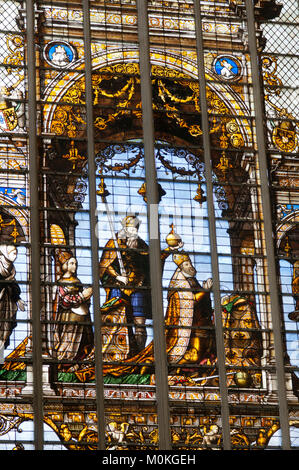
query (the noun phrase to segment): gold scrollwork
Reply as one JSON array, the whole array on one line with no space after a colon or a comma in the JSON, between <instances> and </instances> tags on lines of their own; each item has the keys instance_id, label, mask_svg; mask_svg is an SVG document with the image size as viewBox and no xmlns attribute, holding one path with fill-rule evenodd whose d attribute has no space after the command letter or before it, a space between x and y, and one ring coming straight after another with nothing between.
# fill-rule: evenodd
<instances>
[{"instance_id":1,"label":"gold scrollwork","mask_svg":"<svg viewBox=\"0 0 299 470\"><path fill-rule=\"evenodd\" d=\"M114 112L109 112L109 105L105 114L105 108L101 108L101 114L95 117L94 126L102 132L123 116L129 113L140 119L142 115L141 108L141 102L136 100L136 88L140 81L138 64L132 63L130 64L119 64L105 67L93 75L92 80L94 99L93 105L97 106L103 100L113 100ZM153 108L155 112L166 110L166 116L182 129L186 129L190 136L196 138L202 135L200 123L188 118L191 114L187 108L191 106L196 111L196 115L200 115L199 85L190 79L186 74L165 67L153 65L152 70L152 82L158 101L153 102ZM86 124L80 105L85 103L85 84L83 76L66 93L63 99L67 104L57 105L51 126L51 131L58 135L66 135L73 140L80 131L84 131ZM240 148L245 144L237 124L234 120L228 118L229 112L228 108L216 93L207 87L207 93L208 111L211 116L210 134L215 134L220 131L223 124L230 124L221 135L220 146L224 148L224 139L227 144L225 148L229 146Z\"/></svg>"},{"instance_id":2,"label":"gold scrollwork","mask_svg":"<svg viewBox=\"0 0 299 470\"><path fill-rule=\"evenodd\" d=\"M262 57L262 62L263 76L265 84L265 89L268 94L275 95L280 95L282 85L282 81L277 75L277 58L269 56Z\"/></svg>"},{"instance_id":3,"label":"gold scrollwork","mask_svg":"<svg viewBox=\"0 0 299 470\"><path fill-rule=\"evenodd\" d=\"M285 108L280 107L271 101L271 96L275 96L278 97L281 93L281 89L283 84L277 73L278 66L276 57L268 56L263 56L262 61L263 76L265 87L265 100L276 112L278 116L289 121L281 122L276 126L275 126L272 132L272 140L276 148L285 152L293 152L296 148L298 144L298 139L296 135L296 127L298 127L298 122L292 114Z\"/></svg>"},{"instance_id":4,"label":"gold scrollwork","mask_svg":"<svg viewBox=\"0 0 299 470\"><path fill-rule=\"evenodd\" d=\"M79 155L78 150L75 146L75 145L74 141L71 141L70 148L68 154L62 156L72 163L73 166L72 167L73 171L75 169L77 164L79 160L83 160L86 158L83 156Z\"/></svg>"},{"instance_id":5,"label":"gold scrollwork","mask_svg":"<svg viewBox=\"0 0 299 470\"><path fill-rule=\"evenodd\" d=\"M3 60L3 63L9 66L5 69L7 74L15 74L18 78L14 84L9 87L11 91L16 88L24 79L24 37L10 33L6 35L6 46L9 53Z\"/></svg>"},{"instance_id":6,"label":"gold scrollwork","mask_svg":"<svg viewBox=\"0 0 299 470\"><path fill-rule=\"evenodd\" d=\"M5 227L12 226L13 228L14 229L10 232L9 237L13 238L13 241L15 244L18 237L20 234L17 229L17 223L15 218L14 218L9 222L7 222L5 223L1 215L0 216L0 233L1 233L3 228Z\"/></svg>"},{"instance_id":7,"label":"gold scrollwork","mask_svg":"<svg viewBox=\"0 0 299 470\"><path fill-rule=\"evenodd\" d=\"M280 150L284 152L292 152L296 149L298 142L294 125L289 121L281 121L278 125L274 127L272 134L272 140L275 146Z\"/></svg>"}]
</instances>

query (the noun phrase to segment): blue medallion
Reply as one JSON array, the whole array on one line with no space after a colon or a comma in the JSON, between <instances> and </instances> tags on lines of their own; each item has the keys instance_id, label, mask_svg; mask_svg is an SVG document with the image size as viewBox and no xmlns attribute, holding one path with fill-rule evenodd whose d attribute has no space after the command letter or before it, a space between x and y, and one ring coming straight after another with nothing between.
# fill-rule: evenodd
<instances>
[{"instance_id":1,"label":"blue medallion","mask_svg":"<svg viewBox=\"0 0 299 470\"><path fill-rule=\"evenodd\" d=\"M65 42L59 41L54 41L47 44L44 51L44 56L49 64L55 67L61 68L65 67L71 63L76 59L76 51L74 47L69 44Z\"/></svg>"},{"instance_id":2,"label":"blue medallion","mask_svg":"<svg viewBox=\"0 0 299 470\"><path fill-rule=\"evenodd\" d=\"M215 60L214 65L214 69L217 75L221 76L224 80L235 80L239 78L241 74L241 65L239 61L239 60L234 57L226 56L220 56Z\"/></svg>"}]
</instances>

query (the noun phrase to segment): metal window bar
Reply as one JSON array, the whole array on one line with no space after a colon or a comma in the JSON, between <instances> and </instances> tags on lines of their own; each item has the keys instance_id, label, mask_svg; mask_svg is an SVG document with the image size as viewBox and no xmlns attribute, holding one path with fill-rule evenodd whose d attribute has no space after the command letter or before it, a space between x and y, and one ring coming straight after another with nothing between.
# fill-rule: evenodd
<instances>
[{"instance_id":1,"label":"metal window bar","mask_svg":"<svg viewBox=\"0 0 299 470\"><path fill-rule=\"evenodd\" d=\"M213 194L213 190L211 160L211 144L210 139L206 93L205 65L204 54L204 45L202 29L202 17L200 1L194 0L195 25L196 39L198 74L200 94L201 118L202 122L205 171L209 226L209 230L213 284L216 340L217 352L217 360L219 372L219 383L221 398L221 410L222 426L223 446L224 450L231 450L229 418L229 410L226 372L225 363L225 353L223 337L222 316L219 269L218 261L216 227Z\"/></svg>"},{"instance_id":2,"label":"metal window bar","mask_svg":"<svg viewBox=\"0 0 299 470\"><path fill-rule=\"evenodd\" d=\"M168 393L168 378L163 306L161 260L161 254L159 230L158 207L158 189L156 172L154 147L155 143L154 134L154 125L152 105L152 93L150 59L149 31L148 24L147 0L137 0L139 50L142 110L143 134L145 166L148 218L150 274L153 321L155 366L157 404L158 425L159 433L159 448L165 450L171 449L170 420Z\"/></svg>"},{"instance_id":3,"label":"metal window bar","mask_svg":"<svg viewBox=\"0 0 299 470\"><path fill-rule=\"evenodd\" d=\"M98 438L98 450L105 450L105 430L104 395L104 387L102 371L102 339L101 332L102 325L100 311L100 293L99 289L100 285L99 272L98 240L95 232L98 222L96 200L96 183L95 176L96 172L94 140L93 113L92 73L90 22L90 15L89 0L83 0L84 51L85 63L85 85L86 107L87 148L88 162L89 205L90 229L92 260L92 280L93 298L94 320L95 356L96 401L97 406Z\"/></svg>"},{"instance_id":4,"label":"metal window bar","mask_svg":"<svg viewBox=\"0 0 299 470\"><path fill-rule=\"evenodd\" d=\"M290 449L290 435L288 417L288 409L286 393L284 366L284 359L281 326L281 312L277 282L277 270L273 240L273 230L272 211L269 187L267 156L267 147L264 129L263 95L260 80L260 74L259 59L256 40L256 28L254 12L254 6L252 0L246 0L247 23L248 29L248 42L252 72L253 97L255 110L256 122L256 126L257 152L261 184L261 192L264 222L264 229L267 260L271 311L274 339L274 347L275 353L279 409L280 423L282 434L282 447L285 451Z\"/></svg>"},{"instance_id":5,"label":"metal window bar","mask_svg":"<svg viewBox=\"0 0 299 470\"><path fill-rule=\"evenodd\" d=\"M38 451L44 446L43 427L42 351L40 308L41 304L40 261L40 220L38 191L39 181L36 127L37 115L35 37L35 1L26 0L27 37L29 130L28 136L30 168L29 173L30 178L31 250L32 276L31 280L32 296L32 324L34 393L33 398L34 426L34 445ZM258 157L261 181L262 203L264 214L264 226L266 241L269 284L276 360L280 419L282 434L282 444L284 449L290 449L289 429L285 382L279 296L276 280L276 265L272 234L271 204L267 174L267 150L264 132L264 123L261 85L259 79L259 69L253 4L250 0L246 0L249 47L253 76L253 94L256 118ZM154 314L155 355L157 384L158 420L160 435L160 448L166 449L171 448L166 354L163 311L161 299L160 240L150 236L150 252ZM147 9L147 1L137 0L139 18L138 22L144 134L147 192L149 204L149 227L158 227L158 214L154 211L157 207L154 144L153 115L152 110ZM201 24L201 9L200 2L194 0L196 20L197 47L204 144L207 178L207 189L211 245L216 246L216 238L213 238L213 227L215 223L211 180L209 176L211 160L207 109L206 111L203 42ZM216 331L222 402L221 406L224 444L225 449L230 449L229 428L228 420L229 416L226 381L224 381L225 365L225 357L222 353L223 342L221 333L219 275L217 254L212 251L212 264L214 284L215 305L219 320L216 315ZM87 124L90 196L90 212L93 264L94 309L96 313L100 304L99 293L97 240L93 229L96 223L95 186L95 173L92 169L94 158L94 145L93 126ZM95 340L98 353L95 358L99 437L98 448L104 448L104 408L103 385L101 371L101 334L100 317L95 315ZM89 8L89 0L83 0L85 53L86 95L87 123L93 123L93 105L92 101Z\"/></svg>"},{"instance_id":6,"label":"metal window bar","mask_svg":"<svg viewBox=\"0 0 299 470\"><path fill-rule=\"evenodd\" d=\"M26 5L27 46L28 82L28 115L29 123L28 130L29 152L30 201L30 225L31 259L31 294L32 308L31 312L32 326L32 356L33 378L33 404L34 426L34 440L35 450L43 450L44 437L43 432L43 394L42 371L42 345L41 322L40 314L41 306L40 273L40 224L39 201L39 168L38 161L39 155L37 149L37 111L36 88L36 59L35 36L35 4L34 0L27 0Z\"/></svg>"}]
</instances>

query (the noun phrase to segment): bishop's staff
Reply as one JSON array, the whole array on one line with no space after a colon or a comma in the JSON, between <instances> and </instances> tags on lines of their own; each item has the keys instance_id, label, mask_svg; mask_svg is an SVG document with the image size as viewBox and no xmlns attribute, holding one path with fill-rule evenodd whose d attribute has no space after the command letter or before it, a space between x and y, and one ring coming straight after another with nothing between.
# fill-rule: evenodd
<instances>
[{"instance_id":1,"label":"bishop's staff","mask_svg":"<svg viewBox=\"0 0 299 470\"><path fill-rule=\"evenodd\" d=\"M106 188L102 174L102 169L99 171L101 179L97 192L97 194L101 196L102 201L105 205L106 210L109 224L112 237L113 240L115 245L117 258L119 263L121 275L126 277L126 272L122 258L117 238L115 232L114 227L114 223L111 214L110 208L107 201L106 197L110 194L108 190Z\"/></svg>"}]
</instances>

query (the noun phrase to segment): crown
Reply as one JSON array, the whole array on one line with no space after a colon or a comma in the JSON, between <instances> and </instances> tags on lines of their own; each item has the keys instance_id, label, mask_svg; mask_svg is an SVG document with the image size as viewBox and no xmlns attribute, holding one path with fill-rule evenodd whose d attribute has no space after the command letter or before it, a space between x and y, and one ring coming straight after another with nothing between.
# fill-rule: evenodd
<instances>
[{"instance_id":1,"label":"crown","mask_svg":"<svg viewBox=\"0 0 299 470\"><path fill-rule=\"evenodd\" d=\"M132 226L139 228L140 224L140 221L137 216L133 215L128 215L121 221L121 225L122 223L123 227Z\"/></svg>"},{"instance_id":2,"label":"crown","mask_svg":"<svg viewBox=\"0 0 299 470\"><path fill-rule=\"evenodd\" d=\"M190 261L189 255L185 253L181 252L182 253L174 253L173 256L173 260L175 264L179 266L185 261Z\"/></svg>"},{"instance_id":3,"label":"crown","mask_svg":"<svg viewBox=\"0 0 299 470\"><path fill-rule=\"evenodd\" d=\"M73 257L73 254L70 252L63 250L57 250L56 255L57 253L57 258L58 260L61 264L62 265L68 261L69 259Z\"/></svg>"}]
</instances>

